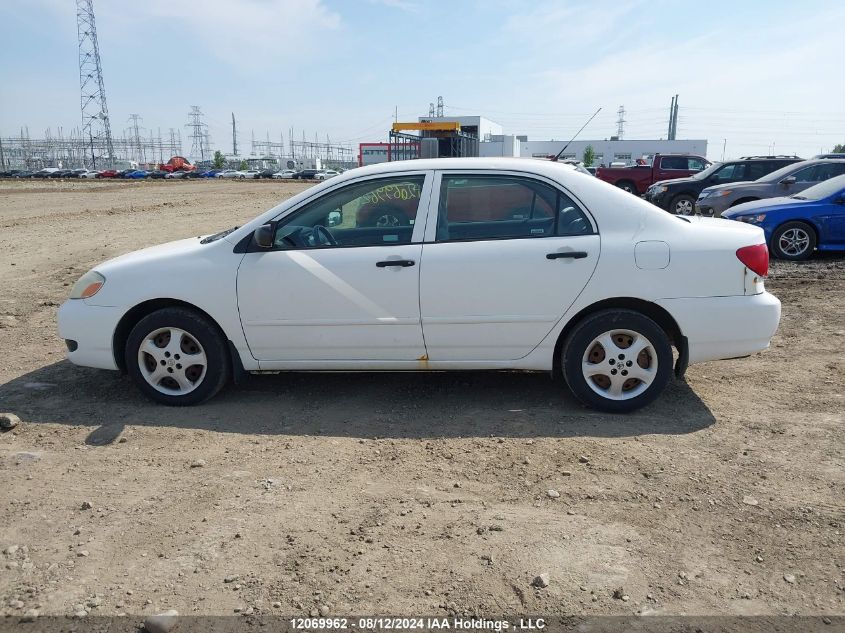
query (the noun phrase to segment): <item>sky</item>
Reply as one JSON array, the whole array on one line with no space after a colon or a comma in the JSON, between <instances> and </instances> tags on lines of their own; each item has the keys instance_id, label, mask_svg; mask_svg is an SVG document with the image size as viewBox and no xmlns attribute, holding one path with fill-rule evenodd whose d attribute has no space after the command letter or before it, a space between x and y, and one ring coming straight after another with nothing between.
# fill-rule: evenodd
<instances>
[{"instance_id":1,"label":"sky","mask_svg":"<svg viewBox=\"0 0 845 633\"><path fill-rule=\"evenodd\" d=\"M295 138L348 143L385 140L394 115L405 122L428 114L429 104L442 95L447 115L481 115L500 123L507 133L528 135L531 140L569 139L598 107L603 109L578 138L601 139L616 134L619 106L625 107L624 138L666 138L671 96L679 94L678 138L707 138L709 159L776 152L810 156L845 142L845 72L841 45L845 8L843 0L709 0L483 0L140 0L93 0L112 132L120 137L133 113L140 114L144 133L181 129L185 153L189 150L188 112L193 104L202 107L214 150L232 151L231 112L235 113L241 150L252 138L287 139L292 127ZM0 0L0 136L14 136L26 125L32 137L80 126L76 19L74 0Z\"/></svg>"}]
</instances>

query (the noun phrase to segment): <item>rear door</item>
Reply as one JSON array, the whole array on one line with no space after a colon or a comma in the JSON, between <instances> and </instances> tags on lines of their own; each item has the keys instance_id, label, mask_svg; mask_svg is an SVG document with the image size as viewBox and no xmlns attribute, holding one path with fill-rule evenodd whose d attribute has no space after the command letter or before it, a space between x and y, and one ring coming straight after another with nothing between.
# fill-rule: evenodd
<instances>
[{"instance_id":1,"label":"rear door","mask_svg":"<svg viewBox=\"0 0 845 633\"><path fill-rule=\"evenodd\" d=\"M599 259L600 241L594 223L578 202L555 183L521 173L481 171L442 171L435 176L420 272L420 310L429 361L475 361L514 360L526 356L542 341L585 287Z\"/></svg>"}]
</instances>

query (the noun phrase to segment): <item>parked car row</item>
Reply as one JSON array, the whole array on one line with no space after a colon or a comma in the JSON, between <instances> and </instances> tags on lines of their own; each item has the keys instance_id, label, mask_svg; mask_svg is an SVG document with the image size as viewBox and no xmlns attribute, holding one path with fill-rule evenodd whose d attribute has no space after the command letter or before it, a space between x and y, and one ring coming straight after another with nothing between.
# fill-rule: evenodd
<instances>
[{"instance_id":1,"label":"parked car row","mask_svg":"<svg viewBox=\"0 0 845 633\"><path fill-rule=\"evenodd\" d=\"M90 170L83 168L68 170L53 168L45 168L37 171L19 170L0 171L0 178L113 178L136 179L228 178L235 179L294 179L322 181L340 175L341 171L331 170L307 169L298 171L289 169L281 170L267 169L263 170L201 169L189 171L168 169L152 170L137 169L115 170Z\"/></svg>"},{"instance_id":2,"label":"parked car row","mask_svg":"<svg viewBox=\"0 0 845 633\"><path fill-rule=\"evenodd\" d=\"M797 156L750 156L722 163L715 163L687 177L666 179L655 182L647 188L643 197L658 207L677 215L717 216L758 226L763 229L770 253L777 258L796 261L810 258L815 251L845 251L845 154L824 154L805 160ZM652 173L661 168L652 166Z\"/></svg>"}]
</instances>

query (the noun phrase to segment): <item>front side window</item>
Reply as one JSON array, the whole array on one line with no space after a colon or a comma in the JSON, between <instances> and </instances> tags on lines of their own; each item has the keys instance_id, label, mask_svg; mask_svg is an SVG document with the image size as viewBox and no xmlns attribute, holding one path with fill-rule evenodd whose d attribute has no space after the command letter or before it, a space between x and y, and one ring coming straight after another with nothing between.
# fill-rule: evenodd
<instances>
[{"instance_id":1,"label":"front side window","mask_svg":"<svg viewBox=\"0 0 845 633\"><path fill-rule=\"evenodd\" d=\"M549 185L532 179L514 176L443 176L442 180L436 237L437 241L483 240L543 237L558 235L579 235L592 233L592 226L580 208L566 195Z\"/></svg>"},{"instance_id":2,"label":"front side window","mask_svg":"<svg viewBox=\"0 0 845 633\"><path fill-rule=\"evenodd\" d=\"M352 246L371 246L405 244L410 243L424 181L424 175L372 180L347 186L339 190L329 193L306 205L277 224L274 239L274 247L281 249L299 249Z\"/></svg>"}]
</instances>

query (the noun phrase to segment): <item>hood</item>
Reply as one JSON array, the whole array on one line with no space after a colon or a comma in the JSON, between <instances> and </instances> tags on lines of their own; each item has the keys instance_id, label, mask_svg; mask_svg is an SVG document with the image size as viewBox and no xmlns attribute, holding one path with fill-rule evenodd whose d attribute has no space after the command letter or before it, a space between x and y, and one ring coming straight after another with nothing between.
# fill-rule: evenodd
<instances>
[{"instance_id":1,"label":"hood","mask_svg":"<svg viewBox=\"0 0 845 633\"><path fill-rule=\"evenodd\" d=\"M714 185L706 188L701 192L710 192L724 190L740 190L753 187L759 184L755 181L742 181L738 182L728 183L718 185Z\"/></svg>"},{"instance_id":2,"label":"hood","mask_svg":"<svg viewBox=\"0 0 845 633\"><path fill-rule=\"evenodd\" d=\"M653 183L652 187L669 186L675 184L685 184L698 182L695 178L689 177L685 177L683 178L671 179L658 181Z\"/></svg>"},{"instance_id":3,"label":"hood","mask_svg":"<svg viewBox=\"0 0 845 633\"><path fill-rule=\"evenodd\" d=\"M156 260L179 256L203 249L206 245L201 244L201 238L193 237L154 246L131 252L106 261L93 268L106 276L127 266L133 266Z\"/></svg>"},{"instance_id":4,"label":"hood","mask_svg":"<svg viewBox=\"0 0 845 633\"><path fill-rule=\"evenodd\" d=\"M777 207L792 206L807 202L806 200L800 200L788 197L778 197L752 201L737 205L724 212L722 216L726 218L731 218L760 210L772 210Z\"/></svg>"}]
</instances>

